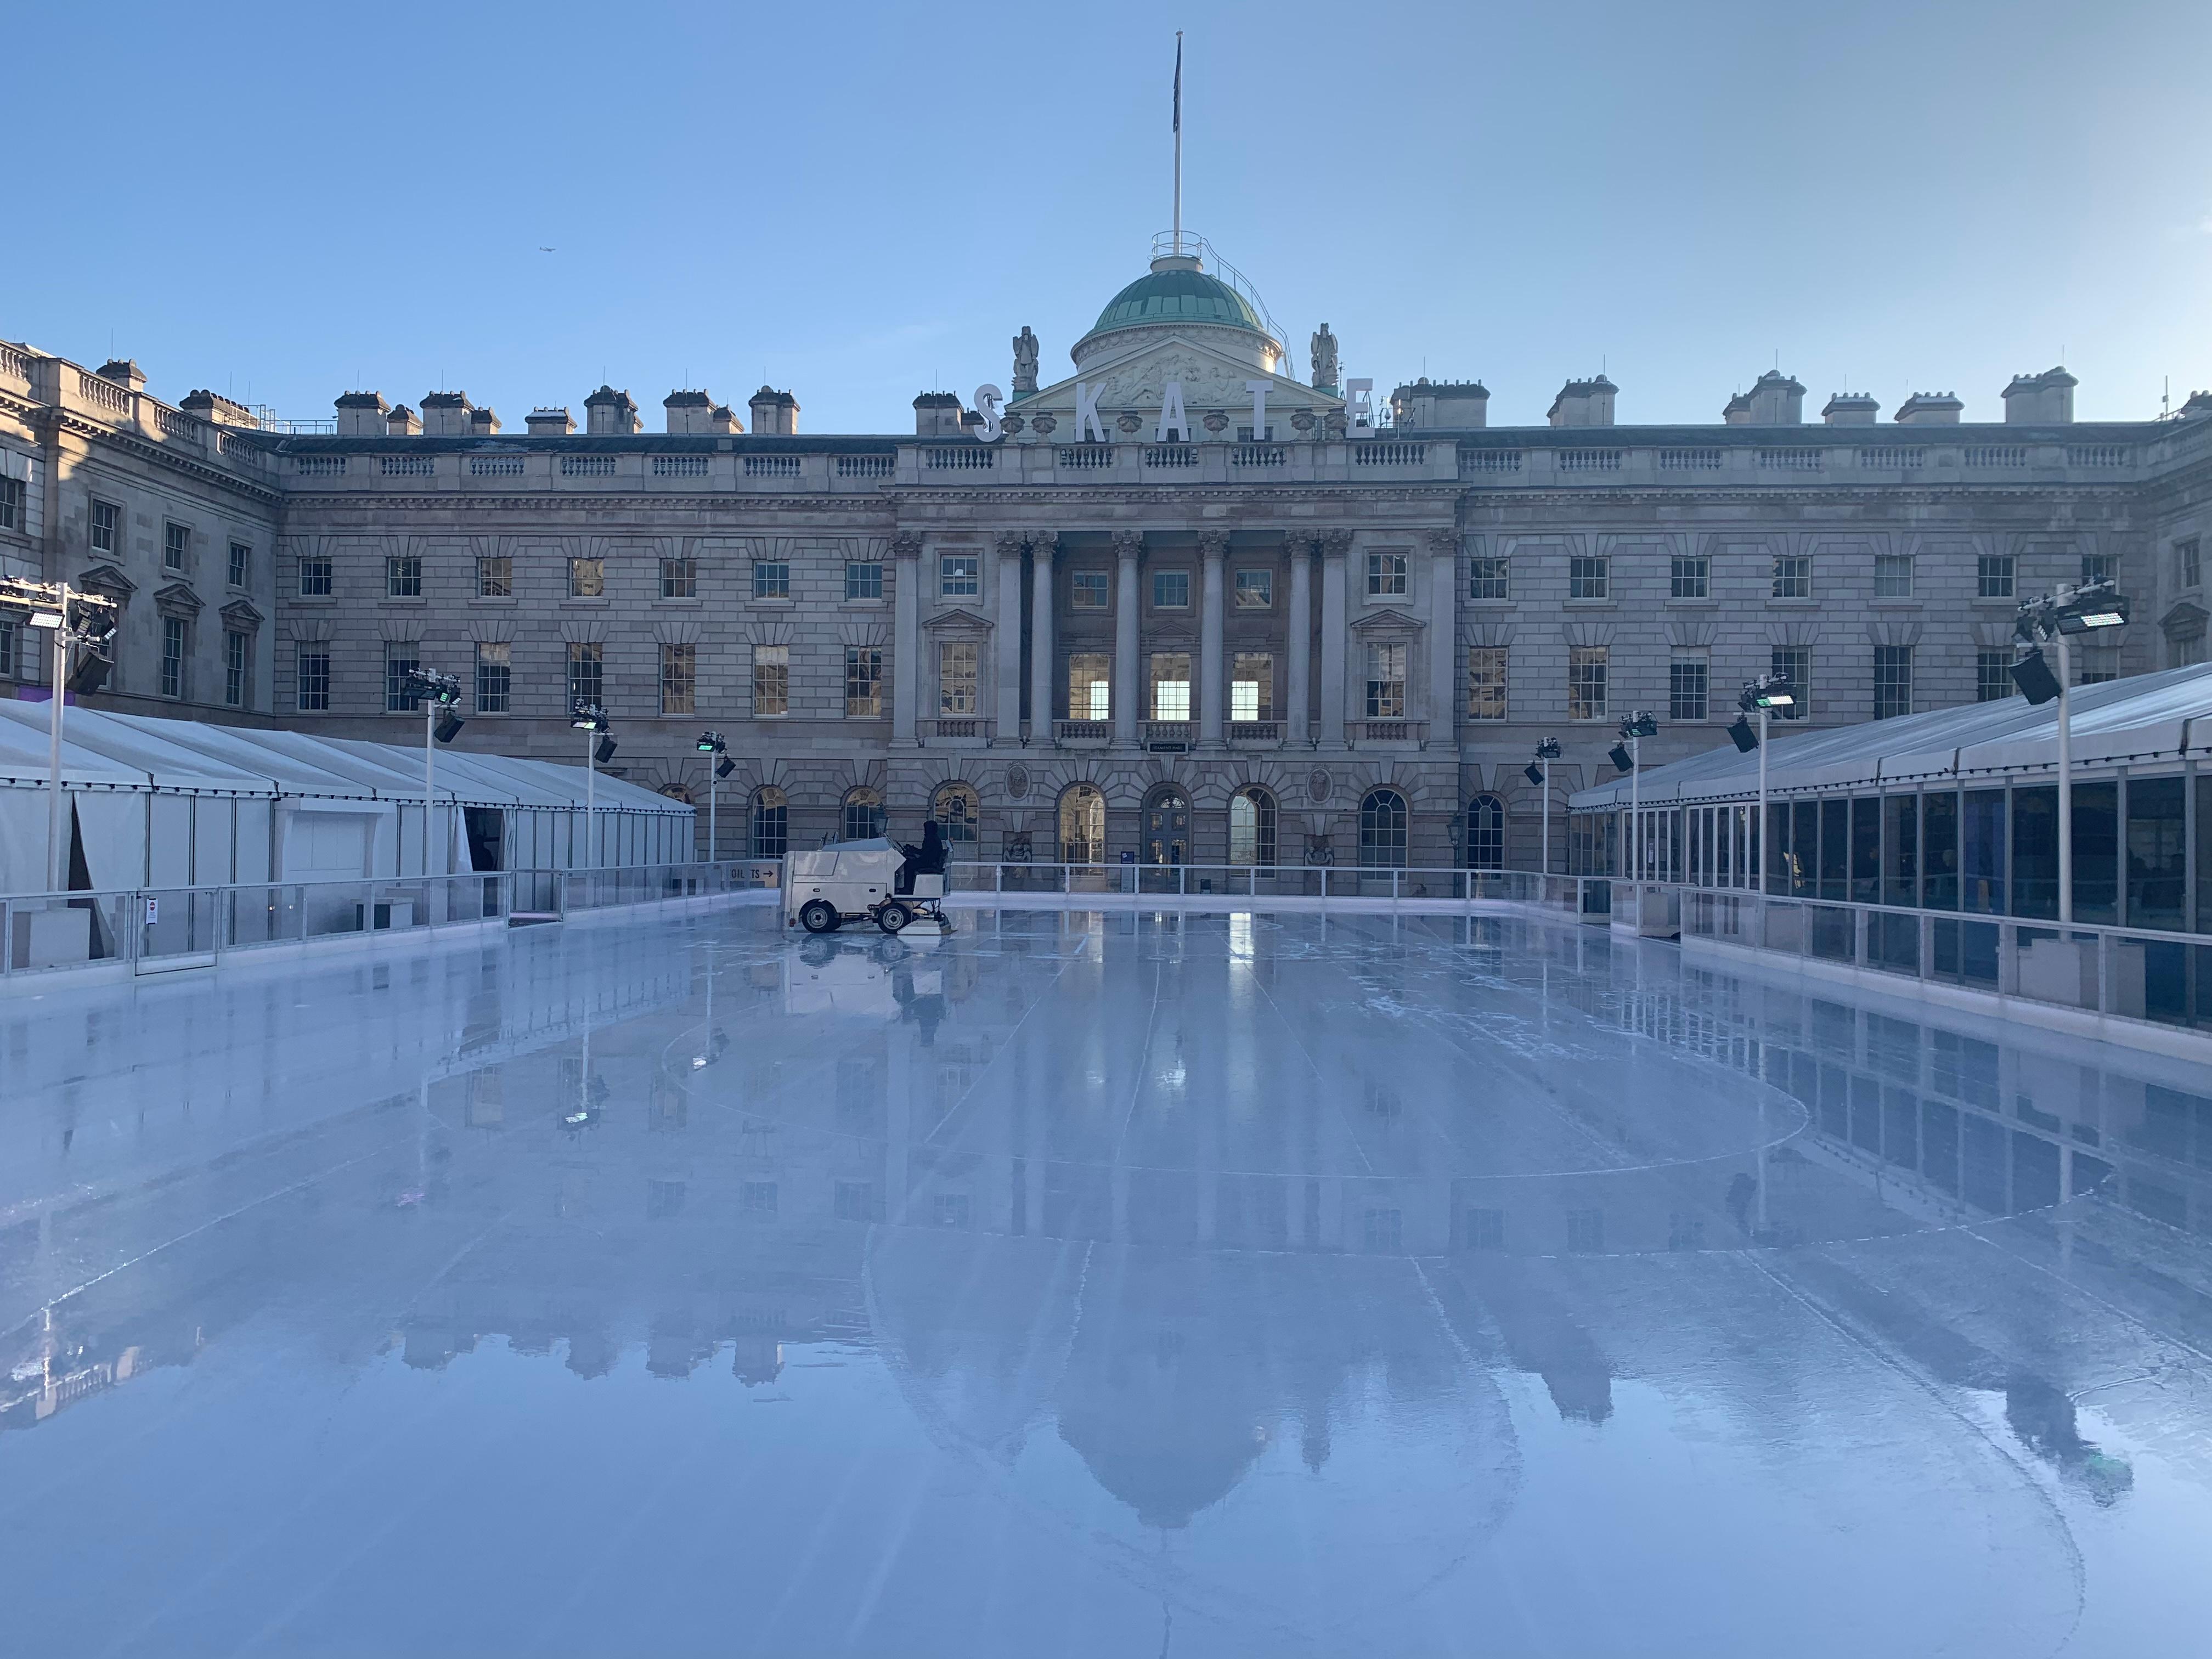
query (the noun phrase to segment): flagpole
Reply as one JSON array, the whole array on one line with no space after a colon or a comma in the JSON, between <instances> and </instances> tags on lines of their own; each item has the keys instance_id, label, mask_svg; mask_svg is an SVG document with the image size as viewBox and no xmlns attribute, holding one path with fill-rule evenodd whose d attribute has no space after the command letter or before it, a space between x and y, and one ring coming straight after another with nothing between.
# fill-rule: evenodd
<instances>
[{"instance_id":1,"label":"flagpole","mask_svg":"<svg viewBox=\"0 0 2212 1659\"><path fill-rule=\"evenodd\" d=\"M1182 153L1180 83L1181 80L1182 31L1178 31L1173 102L1174 171L1173 194L1173 251L1177 257L1182 255L1180 232L1181 216L1181 163Z\"/></svg>"}]
</instances>

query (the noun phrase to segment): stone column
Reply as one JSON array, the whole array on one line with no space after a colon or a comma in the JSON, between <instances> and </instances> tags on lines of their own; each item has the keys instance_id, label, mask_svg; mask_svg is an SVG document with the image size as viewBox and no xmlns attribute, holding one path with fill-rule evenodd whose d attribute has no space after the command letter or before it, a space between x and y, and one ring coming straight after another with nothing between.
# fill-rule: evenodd
<instances>
[{"instance_id":1,"label":"stone column","mask_svg":"<svg viewBox=\"0 0 2212 1659\"><path fill-rule=\"evenodd\" d=\"M1455 748L1459 701L1456 658L1456 611L1458 533L1455 529L1443 528L1430 532L1430 647L1427 743L1431 747Z\"/></svg>"},{"instance_id":2,"label":"stone column","mask_svg":"<svg viewBox=\"0 0 2212 1659\"><path fill-rule=\"evenodd\" d=\"M1054 574L1056 532L1050 531L1033 532L1030 540L1033 558L1030 648L1030 734L1033 742L1044 745L1055 740L1053 713L1057 675L1054 624L1055 597Z\"/></svg>"},{"instance_id":3,"label":"stone column","mask_svg":"<svg viewBox=\"0 0 2212 1659\"><path fill-rule=\"evenodd\" d=\"M1311 561L1317 538L1298 532L1289 537L1290 583L1287 617L1287 742L1303 746L1310 741L1310 648L1312 625Z\"/></svg>"},{"instance_id":4,"label":"stone column","mask_svg":"<svg viewBox=\"0 0 2212 1659\"><path fill-rule=\"evenodd\" d=\"M1224 564L1229 537L1225 532L1210 531L1200 533L1200 541L1202 564L1201 627L1199 676L1199 738L1201 744L1218 748L1224 743L1224 706L1227 689L1224 656Z\"/></svg>"},{"instance_id":5,"label":"stone column","mask_svg":"<svg viewBox=\"0 0 2212 1659\"><path fill-rule=\"evenodd\" d=\"M1328 532L1324 539L1322 602L1321 747L1342 750L1346 744L1347 617L1346 567L1352 537L1350 531L1338 530Z\"/></svg>"},{"instance_id":6,"label":"stone column","mask_svg":"<svg viewBox=\"0 0 2212 1659\"><path fill-rule=\"evenodd\" d=\"M902 533L893 538L894 580L893 747L917 748L916 727L919 693L918 663L921 538L918 534Z\"/></svg>"},{"instance_id":7,"label":"stone column","mask_svg":"<svg viewBox=\"0 0 2212 1659\"><path fill-rule=\"evenodd\" d=\"M1139 693L1139 563L1143 541L1142 532L1121 531L1114 533L1117 567L1115 664L1112 702L1114 739L1116 744L1134 745Z\"/></svg>"},{"instance_id":8,"label":"stone column","mask_svg":"<svg viewBox=\"0 0 2212 1659\"><path fill-rule=\"evenodd\" d=\"M1019 742L1022 538L1015 533L1001 533L996 539L997 615L993 634L991 683L996 696L986 707L994 707L996 719L993 741L995 744L1012 745Z\"/></svg>"}]
</instances>

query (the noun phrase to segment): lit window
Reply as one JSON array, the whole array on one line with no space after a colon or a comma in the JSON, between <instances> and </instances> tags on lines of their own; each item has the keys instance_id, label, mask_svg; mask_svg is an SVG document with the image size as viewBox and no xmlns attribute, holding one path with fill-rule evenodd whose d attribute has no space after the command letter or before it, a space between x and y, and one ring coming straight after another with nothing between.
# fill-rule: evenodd
<instances>
[{"instance_id":1,"label":"lit window","mask_svg":"<svg viewBox=\"0 0 2212 1659\"><path fill-rule=\"evenodd\" d=\"M1229 715L1232 721L1271 721L1276 718L1273 702L1273 656L1261 653L1238 653L1233 658Z\"/></svg>"},{"instance_id":2,"label":"lit window","mask_svg":"<svg viewBox=\"0 0 2212 1659\"><path fill-rule=\"evenodd\" d=\"M1508 648L1501 647L1474 647L1468 652L1469 679L1468 716L1474 720L1503 720L1508 717Z\"/></svg>"},{"instance_id":3,"label":"lit window","mask_svg":"<svg viewBox=\"0 0 2212 1659\"><path fill-rule=\"evenodd\" d=\"M1191 719L1191 659L1188 653L1155 653L1150 658L1151 719L1159 721L1187 721Z\"/></svg>"},{"instance_id":4,"label":"lit window","mask_svg":"<svg viewBox=\"0 0 2212 1659\"><path fill-rule=\"evenodd\" d=\"M1401 719L1404 717L1407 647L1402 643L1370 642L1365 647L1366 678L1365 710L1369 719Z\"/></svg>"},{"instance_id":5,"label":"lit window","mask_svg":"<svg viewBox=\"0 0 2212 1659\"><path fill-rule=\"evenodd\" d=\"M568 561L569 571L568 593L571 598L600 598L605 596L605 560L599 557L573 557Z\"/></svg>"},{"instance_id":6,"label":"lit window","mask_svg":"<svg viewBox=\"0 0 2212 1659\"><path fill-rule=\"evenodd\" d=\"M943 716L973 717L978 711L979 652L974 642L943 641L939 646L939 713Z\"/></svg>"},{"instance_id":7,"label":"lit window","mask_svg":"<svg viewBox=\"0 0 2212 1659\"><path fill-rule=\"evenodd\" d=\"M1070 720L1104 721L1111 718L1110 681L1110 658L1103 653L1075 653L1069 658L1068 707Z\"/></svg>"},{"instance_id":8,"label":"lit window","mask_svg":"<svg viewBox=\"0 0 2212 1659\"><path fill-rule=\"evenodd\" d=\"M754 647L752 676L752 712L755 717L784 716L788 711L789 672L789 647L781 645L763 645Z\"/></svg>"}]
</instances>

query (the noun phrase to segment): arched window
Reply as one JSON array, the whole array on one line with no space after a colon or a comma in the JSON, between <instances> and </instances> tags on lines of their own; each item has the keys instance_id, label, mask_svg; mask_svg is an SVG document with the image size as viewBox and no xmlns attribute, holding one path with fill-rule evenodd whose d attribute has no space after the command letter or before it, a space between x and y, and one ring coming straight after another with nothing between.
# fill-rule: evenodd
<instances>
[{"instance_id":1,"label":"arched window","mask_svg":"<svg viewBox=\"0 0 2212 1659\"><path fill-rule=\"evenodd\" d=\"M1167 786L1156 790L1147 802L1145 817L1145 858L1154 865L1180 865L1188 861L1190 813L1188 796L1175 786Z\"/></svg>"},{"instance_id":2,"label":"arched window","mask_svg":"<svg viewBox=\"0 0 2212 1659\"><path fill-rule=\"evenodd\" d=\"M1238 789L1230 799L1229 859L1232 866L1269 866L1277 863L1277 807L1273 797L1264 788L1254 786Z\"/></svg>"},{"instance_id":3,"label":"arched window","mask_svg":"<svg viewBox=\"0 0 2212 1659\"><path fill-rule=\"evenodd\" d=\"M1408 811L1404 796L1392 788L1376 788L1364 796L1360 807L1359 861L1363 866L1376 867L1403 866L1407 862Z\"/></svg>"},{"instance_id":4,"label":"arched window","mask_svg":"<svg viewBox=\"0 0 2212 1659\"><path fill-rule=\"evenodd\" d=\"M887 826L881 792L862 785L848 791L844 800L842 817L842 839L849 841L870 839L884 836Z\"/></svg>"},{"instance_id":5,"label":"arched window","mask_svg":"<svg viewBox=\"0 0 2212 1659\"><path fill-rule=\"evenodd\" d=\"M1477 797L1468 806L1466 825L1467 867L1476 870L1501 870L1504 868L1504 804L1498 796L1486 793Z\"/></svg>"},{"instance_id":6,"label":"arched window","mask_svg":"<svg viewBox=\"0 0 2212 1659\"><path fill-rule=\"evenodd\" d=\"M930 816L939 823L953 859L973 859L981 807L977 793L971 786L957 781L941 785L933 797Z\"/></svg>"},{"instance_id":7,"label":"arched window","mask_svg":"<svg viewBox=\"0 0 2212 1659\"><path fill-rule=\"evenodd\" d=\"M788 800L783 790L773 786L765 786L757 790L752 801L751 824L752 856L757 859L781 859L787 850L788 819Z\"/></svg>"},{"instance_id":8,"label":"arched window","mask_svg":"<svg viewBox=\"0 0 2212 1659\"><path fill-rule=\"evenodd\" d=\"M1059 802L1059 831L1061 862L1071 864L1096 864L1104 861L1106 848L1106 817L1103 797L1095 786L1079 782L1064 792Z\"/></svg>"}]
</instances>

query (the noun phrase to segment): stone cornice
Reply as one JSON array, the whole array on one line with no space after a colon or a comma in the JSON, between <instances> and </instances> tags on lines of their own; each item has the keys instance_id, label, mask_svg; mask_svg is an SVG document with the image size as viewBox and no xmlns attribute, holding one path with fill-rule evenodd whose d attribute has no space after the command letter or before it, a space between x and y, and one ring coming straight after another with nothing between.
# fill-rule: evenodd
<instances>
[{"instance_id":1,"label":"stone cornice","mask_svg":"<svg viewBox=\"0 0 2212 1659\"><path fill-rule=\"evenodd\" d=\"M49 429L51 434L65 433L80 440L112 446L137 460L150 462L275 507L285 500L282 489L185 455L137 434L90 421L53 405L6 399L8 408L29 411L27 417Z\"/></svg>"}]
</instances>

